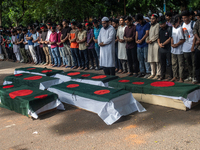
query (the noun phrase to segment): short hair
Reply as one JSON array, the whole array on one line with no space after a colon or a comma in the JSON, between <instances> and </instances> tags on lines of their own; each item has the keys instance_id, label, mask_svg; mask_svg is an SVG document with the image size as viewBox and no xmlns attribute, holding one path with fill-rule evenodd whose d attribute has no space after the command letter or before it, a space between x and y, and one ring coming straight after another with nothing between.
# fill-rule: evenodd
<instances>
[{"instance_id":1,"label":"short hair","mask_svg":"<svg viewBox=\"0 0 200 150\"><path fill-rule=\"evenodd\" d=\"M117 19L113 19L112 22L115 22L117 25L119 22L119 20Z\"/></svg>"},{"instance_id":2,"label":"short hair","mask_svg":"<svg viewBox=\"0 0 200 150\"><path fill-rule=\"evenodd\" d=\"M143 20L143 15L139 13L136 15L136 21Z\"/></svg>"},{"instance_id":3,"label":"short hair","mask_svg":"<svg viewBox=\"0 0 200 150\"><path fill-rule=\"evenodd\" d=\"M194 11L192 10L188 12L191 14L189 15L195 15Z\"/></svg>"},{"instance_id":4,"label":"short hair","mask_svg":"<svg viewBox=\"0 0 200 150\"><path fill-rule=\"evenodd\" d=\"M98 24L98 20L96 19L94 19L93 22L94 24Z\"/></svg>"},{"instance_id":5,"label":"short hair","mask_svg":"<svg viewBox=\"0 0 200 150\"><path fill-rule=\"evenodd\" d=\"M125 16L122 16L119 18L125 20Z\"/></svg>"},{"instance_id":6,"label":"short hair","mask_svg":"<svg viewBox=\"0 0 200 150\"><path fill-rule=\"evenodd\" d=\"M62 23L59 23L57 26L63 27Z\"/></svg>"},{"instance_id":7,"label":"short hair","mask_svg":"<svg viewBox=\"0 0 200 150\"><path fill-rule=\"evenodd\" d=\"M182 12L181 15L182 16L190 16L190 12L187 10L186 10Z\"/></svg>"},{"instance_id":8,"label":"short hair","mask_svg":"<svg viewBox=\"0 0 200 150\"><path fill-rule=\"evenodd\" d=\"M180 15L176 15L172 17L171 20L171 24L174 25L179 21L180 17Z\"/></svg>"},{"instance_id":9,"label":"short hair","mask_svg":"<svg viewBox=\"0 0 200 150\"><path fill-rule=\"evenodd\" d=\"M158 20L159 23L161 24L166 22L165 16L161 16Z\"/></svg>"},{"instance_id":10,"label":"short hair","mask_svg":"<svg viewBox=\"0 0 200 150\"><path fill-rule=\"evenodd\" d=\"M63 19L63 23L64 22L69 24L70 22L65 19Z\"/></svg>"},{"instance_id":11,"label":"short hair","mask_svg":"<svg viewBox=\"0 0 200 150\"><path fill-rule=\"evenodd\" d=\"M19 27L18 26L17 31L21 31L23 30Z\"/></svg>"},{"instance_id":12,"label":"short hair","mask_svg":"<svg viewBox=\"0 0 200 150\"><path fill-rule=\"evenodd\" d=\"M78 24L74 21L70 23L72 24L71 25L77 26L76 25Z\"/></svg>"},{"instance_id":13,"label":"short hair","mask_svg":"<svg viewBox=\"0 0 200 150\"><path fill-rule=\"evenodd\" d=\"M111 18L108 20L112 22L114 20Z\"/></svg>"},{"instance_id":14,"label":"short hair","mask_svg":"<svg viewBox=\"0 0 200 150\"><path fill-rule=\"evenodd\" d=\"M170 12L166 12L166 14L164 15L171 17L172 17L172 13Z\"/></svg>"},{"instance_id":15,"label":"short hair","mask_svg":"<svg viewBox=\"0 0 200 150\"><path fill-rule=\"evenodd\" d=\"M27 28L23 28L22 31L27 32Z\"/></svg>"},{"instance_id":16,"label":"short hair","mask_svg":"<svg viewBox=\"0 0 200 150\"><path fill-rule=\"evenodd\" d=\"M30 27L30 30L33 30L33 27Z\"/></svg>"},{"instance_id":17,"label":"short hair","mask_svg":"<svg viewBox=\"0 0 200 150\"><path fill-rule=\"evenodd\" d=\"M53 29L55 30L56 29L56 25L53 25L52 28Z\"/></svg>"},{"instance_id":18,"label":"short hair","mask_svg":"<svg viewBox=\"0 0 200 150\"><path fill-rule=\"evenodd\" d=\"M40 29L40 27L38 25L36 28L36 31L39 31Z\"/></svg>"},{"instance_id":19,"label":"short hair","mask_svg":"<svg viewBox=\"0 0 200 150\"><path fill-rule=\"evenodd\" d=\"M128 20L130 22L133 20L131 16L127 16L125 19L125 21Z\"/></svg>"},{"instance_id":20,"label":"short hair","mask_svg":"<svg viewBox=\"0 0 200 150\"><path fill-rule=\"evenodd\" d=\"M83 27L81 23L76 26L80 29Z\"/></svg>"}]
</instances>

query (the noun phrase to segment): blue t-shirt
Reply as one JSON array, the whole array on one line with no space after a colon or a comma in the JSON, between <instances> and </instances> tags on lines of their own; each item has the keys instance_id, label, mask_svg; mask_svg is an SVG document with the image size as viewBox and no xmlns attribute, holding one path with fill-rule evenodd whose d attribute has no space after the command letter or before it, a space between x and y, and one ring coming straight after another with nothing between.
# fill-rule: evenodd
<instances>
[{"instance_id":1,"label":"blue t-shirt","mask_svg":"<svg viewBox=\"0 0 200 150\"><path fill-rule=\"evenodd\" d=\"M141 40L146 33L147 30L149 30L151 25L145 21L144 25L140 26L142 25L138 24L137 23L136 30L138 33L138 40ZM145 40L141 43L143 44L137 44L137 47L144 48L142 47L147 47L148 45L145 41Z\"/></svg>"},{"instance_id":2,"label":"blue t-shirt","mask_svg":"<svg viewBox=\"0 0 200 150\"><path fill-rule=\"evenodd\" d=\"M100 24L98 29L94 27L94 35L95 39L98 39L99 33L102 27ZM95 43L95 47L99 48L97 47L99 47L98 43Z\"/></svg>"},{"instance_id":3,"label":"blue t-shirt","mask_svg":"<svg viewBox=\"0 0 200 150\"><path fill-rule=\"evenodd\" d=\"M33 45L35 44L31 41L33 40L28 40L28 45ZM31 37L32 33L30 32L27 33L28 37Z\"/></svg>"},{"instance_id":4,"label":"blue t-shirt","mask_svg":"<svg viewBox=\"0 0 200 150\"><path fill-rule=\"evenodd\" d=\"M39 37L39 33L37 32L34 34L32 34L33 40L35 40ZM35 44L34 42L34 47L38 46L39 44L37 41Z\"/></svg>"}]
</instances>

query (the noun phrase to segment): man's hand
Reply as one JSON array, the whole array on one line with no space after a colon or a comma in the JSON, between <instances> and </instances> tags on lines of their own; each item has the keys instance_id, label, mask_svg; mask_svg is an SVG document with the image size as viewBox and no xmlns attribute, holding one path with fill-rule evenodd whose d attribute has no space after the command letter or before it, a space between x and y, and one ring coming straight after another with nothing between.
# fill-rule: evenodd
<instances>
[{"instance_id":1,"label":"man's hand","mask_svg":"<svg viewBox=\"0 0 200 150\"><path fill-rule=\"evenodd\" d=\"M90 44L86 43L86 47L90 46L88 45Z\"/></svg>"},{"instance_id":2,"label":"man's hand","mask_svg":"<svg viewBox=\"0 0 200 150\"><path fill-rule=\"evenodd\" d=\"M162 48L164 47L163 43L159 43L159 47Z\"/></svg>"},{"instance_id":3,"label":"man's hand","mask_svg":"<svg viewBox=\"0 0 200 150\"><path fill-rule=\"evenodd\" d=\"M191 52L194 52L195 50L193 46L192 45Z\"/></svg>"},{"instance_id":4,"label":"man's hand","mask_svg":"<svg viewBox=\"0 0 200 150\"><path fill-rule=\"evenodd\" d=\"M98 45L102 47L106 45L102 42Z\"/></svg>"},{"instance_id":5,"label":"man's hand","mask_svg":"<svg viewBox=\"0 0 200 150\"><path fill-rule=\"evenodd\" d=\"M60 42L57 42L58 47L60 44Z\"/></svg>"},{"instance_id":6,"label":"man's hand","mask_svg":"<svg viewBox=\"0 0 200 150\"><path fill-rule=\"evenodd\" d=\"M119 41L120 43L124 43L126 41L121 39Z\"/></svg>"},{"instance_id":7,"label":"man's hand","mask_svg":"<svg viewBox=\"0 0 200 150\"><path fill-rule=\"evenodd\" d=\"M142 42L142 40L137 40L136 42L137 44L141 44Z\"/></svg>"},{"instance_id":8,"label":"man's hand","mask_svg":"<svg viewBox=\"0 0 200 150\"><path fill-rule=\"evenodd\" d=\"M170 45L174 48L179 47L177 46L179 45L175 44Z\"/></svg>"},{"instance_id":9,"label":"man's hand","mask_svg":"<svg viewBox=\"0 0 200 150\"><path fill-rule=\"evenodd\" d=\"M96 39L93 40L95 41L93 42L98 43L98 40Z\"/></svg>"},{"instance_id":10,"label":"man's hand","mask_svg":"<svg viewBox=\"0 0 200 150\"><path fill-rule=\"evenodd\" d=\"M198 45L200 44L200 40L197 40L195 44Z\"/></svg>"}]
</instances>

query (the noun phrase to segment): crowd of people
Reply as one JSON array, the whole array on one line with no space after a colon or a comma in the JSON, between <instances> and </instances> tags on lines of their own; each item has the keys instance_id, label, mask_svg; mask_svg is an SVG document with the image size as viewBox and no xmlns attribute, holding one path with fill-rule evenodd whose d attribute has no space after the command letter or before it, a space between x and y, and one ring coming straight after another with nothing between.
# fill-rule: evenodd
<instances>
[{"instance_id":1,"label":"crowd of people","mask_svg":"<svg viewBox=\"0 0 200 150\"><path fill-rule=\"evenodd\" d=\"M22 26L6 28L0 27L0 60L7 60L17 62L56 67L62 67L81 70L96 69L96 70L103 69L106 75L127 74L127 76L140 77L151 79L174 81L182 82L187 81L191 82L195 84L200 82L200 13L186 10L179 14L173 14L169 11L164 15L155 13L149 18L139 14L132 16L123 16L116 18L103 17L101 20L97 19L82 23L77 23L74 19L71 23L67 20L64 20L58 24L52 23L50 21L45 24L35 24L27 26L27 28Z\"/></svg>"}]
</instances>

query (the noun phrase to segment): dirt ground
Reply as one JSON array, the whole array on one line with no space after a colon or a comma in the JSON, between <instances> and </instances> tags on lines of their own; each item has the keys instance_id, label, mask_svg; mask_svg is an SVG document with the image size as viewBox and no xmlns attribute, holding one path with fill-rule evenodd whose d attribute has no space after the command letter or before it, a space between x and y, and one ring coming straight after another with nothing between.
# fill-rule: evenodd
<instances>
[{"instance_id":1,"label":"dirt ground","mask_svg":"<svg viewBox=\"0 0 200 150\"><path fill-rule=\"evenodd\" d=\"M121 118L119 121L110 126L106 125L96 114L89 112L67 105L65 105L66 111L60 111L57 110L41 116L38 120L33 120L24 116L3 108L0 108L0 150L94 150L166 150L164 149L173 150L200 150L200 106L196 106L192 110L184 111L141 103L148 110L142 114L137 112ZM7 62L0 62L0 84L2 84L5 76L13 74L15 68L30 66L26 64ZM104 73L101 71L87 71L91 72Z\"/></svg>"}]
</instances>

